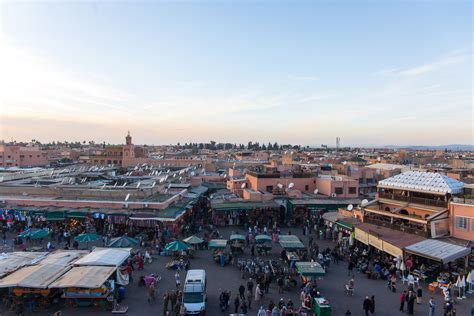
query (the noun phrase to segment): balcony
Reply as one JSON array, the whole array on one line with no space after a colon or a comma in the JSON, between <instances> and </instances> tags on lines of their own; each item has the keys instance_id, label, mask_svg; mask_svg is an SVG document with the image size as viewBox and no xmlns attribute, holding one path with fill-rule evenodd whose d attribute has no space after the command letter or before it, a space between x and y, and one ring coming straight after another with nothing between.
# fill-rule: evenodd
<instances>
[{"instance_id":1,"label":"balcony","mask_svg":"<svg viewBox=\"0 0 474 316\"><path fill-rule=\"evenodd\" d=\"M391 223L385 219L378 219L370 217L365 217L364 222L375 225L388 228L399 231L423 237L428 238L430 237L430 233L428 229L427 233L424 228L420 225L416 225L408 223L409 224L401 223Z\"/></svg>"},{"instance_id":2,"label":"balcony","mask_svg":"<svg viewBox=\"0 0 474 316\"><path fill-rule=\"evenodd\" d=\"M408 196L393 194L394 193L379 192L378 194L379 198L400 201L404 202L424 205L445 208L447 208L449 202L441 200L426 199L428 198L412 197Z\"/></svg>"}]
</instances>

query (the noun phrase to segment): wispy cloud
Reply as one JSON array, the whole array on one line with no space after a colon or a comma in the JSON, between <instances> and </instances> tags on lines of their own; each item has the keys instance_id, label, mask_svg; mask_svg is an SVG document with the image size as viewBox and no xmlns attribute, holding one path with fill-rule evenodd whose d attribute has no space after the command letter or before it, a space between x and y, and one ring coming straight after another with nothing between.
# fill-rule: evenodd
<instances>
[{"instance_id":1,"label":"wispy cloud","mask_svg":"<svg viewBox=\"0 0 474 316\"><path fill-rule=\"evenodd\" d=\"M317 81L319 78L317 76L307 75L289 75L288 78L289 80L296 81Z\"/></svg>"},{"instance_id":2,"label":"wispy cloud","mask_svg":"<svg viewBox=\"0 0 474 316\"><path fill-rule=\"evenodd\" d=\"M471 55L465 52L459 51L455 51L445 56L432 62L408 68L402 69L393 68L385 69L380 70L373 73L373 75L380 76L404 76L406 77L419 76L436 71L449 66L463 64L471 59Z\"/></svg>"}]
</instances>

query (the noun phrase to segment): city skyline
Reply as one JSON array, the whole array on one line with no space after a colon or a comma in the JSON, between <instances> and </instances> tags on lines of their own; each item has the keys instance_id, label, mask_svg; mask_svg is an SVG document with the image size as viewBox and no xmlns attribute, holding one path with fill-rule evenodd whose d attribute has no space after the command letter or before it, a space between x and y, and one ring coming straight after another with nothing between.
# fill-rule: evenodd
<instances>
[{"instance_id":1,"label":"city skyline","mask_svg":"<svg viewBox=\"0 0 474 316\"><path fill-rule=\"evenodd\" d=\"M337 136L342 138L342 146L426 145L472 144L472 6L469 1L452 2L418 3L371 2L341 3L238 2L230 4L216 2L170 3L18 3L6 2L1 4L0 58L2 66L2 95L0 139L26 141L34 138L44 142L56 140L90 140L122 143L126 130L131 130L137 144L162 144L210 141L236 143L252 141L286 143L306 145L334 144Z\"/></svg>"}]
</instances>

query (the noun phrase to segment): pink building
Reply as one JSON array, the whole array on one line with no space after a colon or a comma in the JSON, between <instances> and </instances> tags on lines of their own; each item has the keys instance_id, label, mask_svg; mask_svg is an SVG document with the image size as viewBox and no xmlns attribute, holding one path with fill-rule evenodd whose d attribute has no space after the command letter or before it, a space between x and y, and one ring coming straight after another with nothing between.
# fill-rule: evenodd
<instances>
[{"instance_id":1,"label":"pink building","mask_svg":"<svg viewBox=\"0 0 474 316\"><path fill-rule=\"evenodd\" d=\"M323 175L318 177L316 182L316 186L319 192L317 193L329 196L341 198L357 198L359 194L359 181L346 176L335 176Z\"/></svg>"},{"instance_id":2,"label":"pink building","mask_svg":"<svg viewBox=\"0 0 474 316\"><path fill-rule=\"evenodd\" d=\"M449 204L450 222L450 228L451 236L468 241L474 241L474 201L470 200L471 204L464 203L452 202Z\"/></svg>"},{"instance_id":3,"label":"pink building","mask_svg":"<svg viewBox=\"0 0 474 316\"><path fill-rule=\"evenodd\" d=\"M47 152L43 151L37 146L29 146L7 145L0 145L0 167L33 167L48 166L48 161Z\"/></svg>"}]
</instances>

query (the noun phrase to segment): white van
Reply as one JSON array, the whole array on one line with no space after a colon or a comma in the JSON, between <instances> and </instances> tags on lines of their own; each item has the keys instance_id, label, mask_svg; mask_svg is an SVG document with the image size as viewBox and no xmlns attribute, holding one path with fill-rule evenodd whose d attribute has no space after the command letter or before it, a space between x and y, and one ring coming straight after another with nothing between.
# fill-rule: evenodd
<instances>
[{"instance_id":1,"label":"white van","mask_svg":"<svg viewBox=\"0 0 474 316\"><path fill-rule=\"evenodd\" d=\"M205 315L206 299L206 274L205 270L199 269L195 269L193 270L188 270L185 281L183 289L183 302L187 315Z\"/></svg>"}]
</instances>

